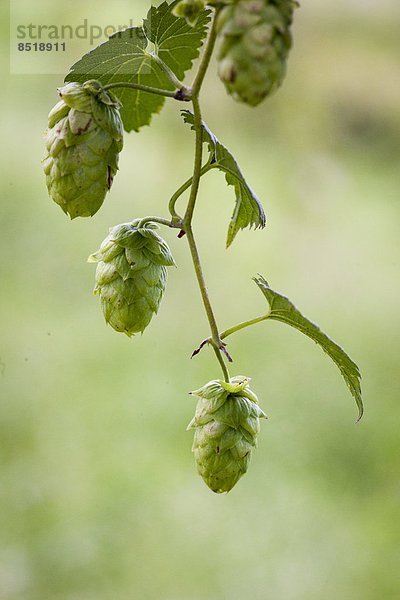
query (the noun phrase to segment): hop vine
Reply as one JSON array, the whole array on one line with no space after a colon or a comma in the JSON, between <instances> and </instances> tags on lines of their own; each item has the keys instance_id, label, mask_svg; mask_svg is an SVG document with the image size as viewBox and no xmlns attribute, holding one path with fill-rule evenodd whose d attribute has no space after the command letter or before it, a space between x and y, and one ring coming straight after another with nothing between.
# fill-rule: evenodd
<instances>
[{"instance_id":1,"label":"hop vine","mask_svg":"<svg viewBox=\"0 0 400 600\"><path fill-rule=\"evenodd\" d=\"M250 377L229 375L229 365L233 361L226 339L248 327L275 320L293 327L313 340L336 364L357 404L359 420L363 413L359 368L343 349L310 320L284 295L273 290L264 276L258 275L254 281L267 302L266 312L244 320L224 331L220 330L205 280L192 222L199 196L199 182L208 172L215 169L222 173L235 198L233 214L228 226L227 248L243 228L263 229L267 222L261 201L246 180L234 156L209 129L202 115L201 91L214 51L217 59L219 77L231 99L256 107L282 86L292 41L291 26L297 2L290 0L173 0L151 7L142 25L116 33L73 65L58 92L60 100L50 112L45 137L46 148L43 165L49 195L71 219L94 216L101 207L117 173L119 156L123 148L123 133L138 132L170 101L181 107L191 103L191 110L183 109L182 116L194 132L194 166L192 175L172 195L167 208L168 216L126 217L126 222L112 228L98 250L88 258L96 265L95 288L105 320L113 329L130 337L143 332L157 313L166 288L167 268L175 265L170 248L158 232L160 226L179 231L177 244L186 239L209 327L209 333L194 351L192 357L208 346L214 353L223 378L214 379L191 394L199 399L195 415L188 428L194 430L193 450L198 471L209 488L216 493L229 492L246 472L260 432L260 420L266 417L249 385ZM176 203L188 189L190 193L185 210L180 215ZM192 84L186 81L186 75L197 60L198 64Z\"/></svg>"}]
</instances>

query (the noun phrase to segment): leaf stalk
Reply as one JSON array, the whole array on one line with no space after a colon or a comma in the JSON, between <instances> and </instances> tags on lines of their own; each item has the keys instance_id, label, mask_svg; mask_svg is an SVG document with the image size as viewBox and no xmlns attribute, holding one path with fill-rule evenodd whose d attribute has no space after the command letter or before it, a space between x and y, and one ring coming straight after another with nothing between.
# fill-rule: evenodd
<instances>
[{"instance_id":1,"label":"leaf stalk","mask_svg":"<svg viewBox=\"0 0 400 600\"><path fill-rule=\"evenodd\" d=\"M188 102L191 100L191 93L188 89L183 86L180 87L177 92L140 84L128 82L117 82L113 83L110 83L104 86L104 90L108 90L116 88L124 88L136 90L161 96L173 98L173 99Z\"/></svg>"},{"instance_id":2,"label":"leaf stalk","mask_svg":"<svg viewBox=\"0 0 400 600\"><path fill-rule=\"evenodd\" d=\"M227 338L229 336L243 329L266 320L269 318L269 314L266 314L256 318L242 322L222 332L220 336L222 340Z\"/></svg>"},{"instance_id":3,"label":"leaf stalk","mask_svg":"<svg viewBox=\"0 0 400 600\"><path fill-rule=\"evenodd\" d=\"M153 222L172 228L180 228L180 224L171 220L170 220L156 216L147 216L140 221L137 227L138 229L143 228L145 224L149 222Z\"/></svg>"}]
</instances>

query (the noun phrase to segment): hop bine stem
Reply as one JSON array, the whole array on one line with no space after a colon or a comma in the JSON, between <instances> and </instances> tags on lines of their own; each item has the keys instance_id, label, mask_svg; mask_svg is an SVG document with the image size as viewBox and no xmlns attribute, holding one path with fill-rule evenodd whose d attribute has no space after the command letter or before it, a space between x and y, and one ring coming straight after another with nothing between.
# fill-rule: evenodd
<instances>
[{"instance_id":1,"label":"hop bine stem","mask_svg":"<svg viewBox=\"0 0 400 600\"><path fill-rule=\"evenodd\" d=\"M194 115L195 145L195 155L193 175L191 182L184 185L172 199L170 208L176 216L174 207L177 198L187 189L186 185L191 186L191 191L185 215L183 221L184 230L186 234L198 283L211 332L211 343L223 373L225 381L229 382L229 373L221 351L224 347L222 342L204 278L199 254L192 227L192 220L199 189L200 179L202 175L203 143L202 114L199 99L200 90L210 62L216 39L216 19L218 15L218 9L215 9L213 18L204 54L192 87L192 100Z\"/></svg>"}]
</instances>

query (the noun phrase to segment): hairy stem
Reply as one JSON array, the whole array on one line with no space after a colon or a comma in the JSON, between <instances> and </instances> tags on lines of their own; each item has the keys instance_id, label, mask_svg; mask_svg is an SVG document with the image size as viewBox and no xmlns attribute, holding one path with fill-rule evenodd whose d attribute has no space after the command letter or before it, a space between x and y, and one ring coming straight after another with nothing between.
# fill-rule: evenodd
<instances>
[{"instance_id":1,"label":"hairy stem","mask_svg":"<svg viewBox=\"0 0 400 600\"><path fill-rule=\"evenodd\" d=\"M225 381L229 383L230 382L230 378L228 369L221 353L220 349L214 346L213 347L217 359L220 364L224 377Z\"/></svg>"},{"instance_id":2,"label":"hairy stem","mask_svg":"<svg viewBox=\"0 0 400 600\"><path fill-rule=\"evenodd\" d=\"M201 110L198 96L194 96L192 100L193 105L194 117L195 145L195 156L193 177L192 178L191 191L184 219L184 223L187 228L190 228L198 193L201 175L203 151L203 134Z\"/></svg>"},{"instance_id":3,"label":"hairy stem","mask_svg":"<svg viewBox=\"0 0 400 600\"><path fill-rule=\"evenodd\" d=\"M225 380L229 383L229 373L223 357L221 353L222 343L219 333L217 324L204 278L199 254L193 232L192 225L192 220L197 198L202 170L203 148L203 131L201 110L199 100L199 96L202 84L210 62L216 39L216 21L217 11L215 11L206 47L199 69L192 88L192 99L194 115L195 147L195 152L194 169L191 184L191 191L183 223L187 237L194 267L204 306L209 323L211 332L211 343L224 375Z\"/></svg>"},{"instance_id":4,"label":"hairy stem","mask_svg":"<svg viewBox=\"0 0 400 600\"><path fill-rule=\"evenodd\" d=\"M200 258L191 225L185 224L185 228L194 266L196 275L198 282L204 306L210 326L211 332L212 333L211 340L214 346L219 349L221 345L221 340L219 334L217 325L209 297L202 270Z\"/></svg>"},{"instance_id":5,"label":"hairy stem","mask_svg":"<svg viewBox=\"0 0 400 600\"><path fill-rule=\"evenodd\" d=\"M200 66L192 86L192 93L193 97L198 97L205 76L208 69L215 45L217 36L217 18L221 8L217 7L214 12L213 19L210 30L207 42Z\"/></svg>"},{"instance_id":6,"label":"hairy stem","mask_svg":"<svg viewBox=\"0 0 400 600\"><path fill-rule=\"evenodd\" d=\"M111 83L104 86L104 89L107 90L115 88L125 88L137 90L161 96L173 98L177 100L184 101L190 101L191 98L189 94L186 93L184 88L181 88L176 92L139 84L126 82L117 82L115 83Z\"/></svg>"}]
</instances>

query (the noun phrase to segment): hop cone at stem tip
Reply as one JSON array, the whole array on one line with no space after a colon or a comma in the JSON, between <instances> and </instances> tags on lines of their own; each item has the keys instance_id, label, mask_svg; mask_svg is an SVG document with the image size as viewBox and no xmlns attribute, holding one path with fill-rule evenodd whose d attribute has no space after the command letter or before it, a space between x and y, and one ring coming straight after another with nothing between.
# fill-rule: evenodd
<instances>
[{"instance_id":1,"label":"hop cone at stem tip","mask_svg":"<svg viewBox=\"0 0 400 600\"><path fill-rule=\"evenodd\" d=\"M153 314L157 313L166 286L167 274L166 267L176 265L166 242L156 233L157 225L149 222L140 227L140 218L130 223L126 223L113 227L97 252L89 257L88 261L97 263L96 276L96 285L94 293L99 295L105 320L118 332L122 332L129 336L143 332L150 322Z\"/></svg>"},{"instance_id":2,"label":"hop cone at stem tip","mask_svg":"<svg viewBox=\"0 0 400 600\"><path fill-rule=\"evenodd\" d=\"M285 75L287 57L292 44L290 29L294 9L297 4L294 0L237 0L231 4L225 6L219 15L217 25L220 42L218 57L218 73L228 92L234 99L252 106L256 106L267 96L274 92L281 84Z\"/></svg>"},{"instance_id":3,"label":"hop cone at stem tip","mask_svg":"<svg viewBox=\"0 0 400 600\"><path fill-rule=\"evenodd\" d=\"M83 84L72 82L58 89L61 99L51 111L48 118L48 128L45 134L46 151L43 164L48 190L51 197L71 218L92 216L99 210L118 170L118 158L123 146L123 127L119 111L119 106L114 96L105 90L99 82L91 80Z\"/></svg>"},{"instance_id":4,"label":"hop cone at stem tip","mask_svg":"<svg viewBox=\"0 0 400 600\"><path fill-rule=\"evenodd\" d=\"M191 393L199 398L194 417L187 428L195 430L192 450L194 454L198 471L209 488L216 493L229 492L247 470L253 450L256 446L258 434L260 430L260 418L266 418L265 413L260 409L256 395L248 388L250 379L243 376L237 376L230 379L230 384L220 380L212 380L200 389Z\"/></svg>"}]
</instances>

